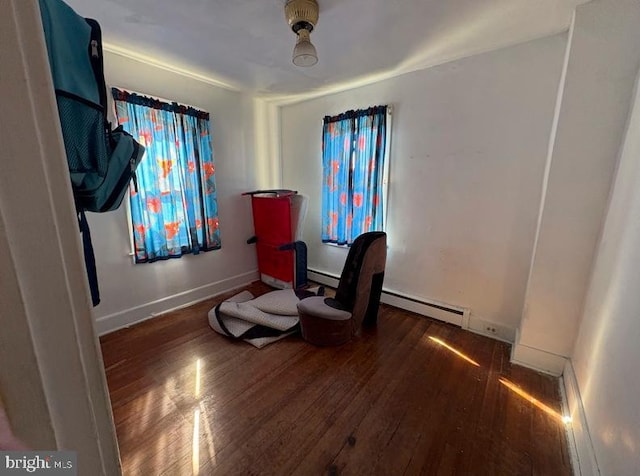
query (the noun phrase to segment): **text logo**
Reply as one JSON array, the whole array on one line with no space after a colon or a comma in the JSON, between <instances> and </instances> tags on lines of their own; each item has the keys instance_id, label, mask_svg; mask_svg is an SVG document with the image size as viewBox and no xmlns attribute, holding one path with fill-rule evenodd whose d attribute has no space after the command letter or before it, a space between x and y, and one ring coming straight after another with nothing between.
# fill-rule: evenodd
<instances>
[{"instance_id":1,"label":"text logo","mask_svg":"<svg viewBox=\"0 0 640 476\"><path fill-rule=\"evenodd\" d=\"M77 476L77 457L76 452L70 451L0 451L0 476L37 475L52 475Z\"/></svg>"}]
</instances>

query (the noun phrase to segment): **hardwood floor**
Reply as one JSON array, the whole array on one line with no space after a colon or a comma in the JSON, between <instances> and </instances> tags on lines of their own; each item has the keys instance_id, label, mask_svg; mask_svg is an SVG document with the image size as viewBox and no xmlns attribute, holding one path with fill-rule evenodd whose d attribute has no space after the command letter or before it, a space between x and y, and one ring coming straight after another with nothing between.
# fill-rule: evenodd
<instances>
[{"instance_id":1,"label":"hardwood floor","mask_svg":"<svg viewBox=\"0 0 640 476\"><path fill-rule=\"evenodd\" d=\"M317 348L293 336L259 350L243 342L233 342L209 329L206 313L225 296L168 314L101 338L124 474L129 475L415 475L571 475L564 425L560 418L558 380L509 363L509 345L467 332L455 327L388 306L381 306L377 328L364 330L362 336L339 348ZM248 288L257 295L267 290L266 286L256 282Z\"/></svg>"}]
</instances>

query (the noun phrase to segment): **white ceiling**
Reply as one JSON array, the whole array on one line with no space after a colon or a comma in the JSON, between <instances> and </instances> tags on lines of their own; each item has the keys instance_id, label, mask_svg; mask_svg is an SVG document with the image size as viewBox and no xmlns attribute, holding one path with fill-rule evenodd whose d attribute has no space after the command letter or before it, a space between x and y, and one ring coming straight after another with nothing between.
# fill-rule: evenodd
<instances>
[{"instance_id":1,"label":"white ceiling","mask_svg":"<svg viewBox=\"0 0 640 476\"><path fill-rule=\"evenodd\" d=\"M291 63L291 55L295 39L284 18L284 0L65 0L80 14L97 19L102 24L104 40L108 47L209 77L235 88L251 91L258 95L282 99L292 96L342 88L354 82L365 83L567 30L575 6L589 0L319 0L320 18L311 38L318 51L319 63L309 68L298 68Z\"/></svg>"}]
</instances>

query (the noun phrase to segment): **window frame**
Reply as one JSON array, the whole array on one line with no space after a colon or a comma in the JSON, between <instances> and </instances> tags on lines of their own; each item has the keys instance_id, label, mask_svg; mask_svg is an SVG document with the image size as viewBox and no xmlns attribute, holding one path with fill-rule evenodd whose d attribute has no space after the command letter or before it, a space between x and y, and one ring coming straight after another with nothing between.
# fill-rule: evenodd
<instances>
[{"instance_id":1,"label":"window frame","mask_svg":"<svg viewBox=\"0 0 640 476\"><path fill-rule=\"evenodd\" d=\"M388 216L389 188L391 144L392 134L391 135L392 128L393 108L393 104L387 104L386 115L385 146L385 159L383 168L382 191L382 204L383 222L382 229L389 237L388 226ZM342 244L329 242L325 242L321 240L321 244L340 249L348 250L350 248L350 244ZM321 215L324 211L322 205L322 196L321 199ZM324 125L323 119L321 120L322 127ZM342 113L338 113L333 116L341 114ZM321 149L321 160L322 158L322 151ZM322 193L322 186L321 188L321 195Z\"/></svg>"},{"instance_id":2,"label":"window frame","mask_svg":"<svg viewBox=\"0 0 640 476\"><path fill-rule=\"evenodd\" d=\"M185 257L194 253L185 253L181 255L153 261L137 261L136 254L135 242L130 192L128 190L125 202L125 212L127 223L127 229L129 241L129 250L127 254L134 265L143 264L150 264L159 261L165 261L169 259ZM171 104L176 102L182 106L199 110L203 110L203 108L184 102L169 99L156 95L145 93L129 88L113 85L108 85L107 88L110 92L114 88L133 94L140 96L149 97L159 101ZM116 103L112 94L107 94L108 112L108 121L112 124L118 124L118 120ZM211 118L209 121L209 133L211 136ZM221 247L210 250L212 251L222 248ZM129 189L133 186L130 182ZM211 147L213 152L213 143ZM207 250L203 250L205 253Z\"/></svg>"}]
</instances>

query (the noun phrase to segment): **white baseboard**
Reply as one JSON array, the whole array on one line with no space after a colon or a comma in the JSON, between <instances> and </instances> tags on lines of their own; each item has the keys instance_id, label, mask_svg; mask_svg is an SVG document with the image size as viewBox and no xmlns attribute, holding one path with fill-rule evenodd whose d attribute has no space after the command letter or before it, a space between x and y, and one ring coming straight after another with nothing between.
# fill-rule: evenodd
<instances>
[{"instance_id":1,"label":"white baseboard","mask_svg":"<svg viewBox=\"0 0 640 476\"><path fill-rule=\"evenodd\" d=\"M483 319L471 313L470 309L415 296L409 295L386 289L382 291L381 302L428 317L458 326L469 331L509 343L514 343L516 331L510 327ZM308 270L308 279L328 286L336 288L340 277L315 270Z\"/></svg>"},{"instance_id":2,"label":"white baseboard","mask_svg":"<svg viewBox=\"0 0 640 476\"><path fill-rule=\"evenodd\" d=\"M259 274L256 270L199 287L112 314L100 317L95 320L95 330L99 336L121 329L171 311L192 305L201 301L246 285L259 279Z\"/></svg>"},{"instance_id":3,"label":"white baseboard","mask_svg":"<svg viewBox=\"0 0 640 476\"><path fill-rule=\"evenodd\" d=\"M516 329L505 325L496 323L482 318L471 312L467 324L462 326L463 328L478 334L512 344L515 342L516 333Z\"/></svg>"},{"instance_id":4,"label":"white baseboard","mask_svg":"<svg viewBox=\"0 0 640 476\"><path fill-rule=\"evenodd\" d=\"M565 412L571 416L572 420L570 425L567 425L567 439L569 444L574 475L579 476L599 476L600 472L588 427L577 380L571 360L567 359L565 364L564 371L561 381L561 387L565 401L566 408Z\"/></svg>"},{"instance_id":5,"label":"white baseboard","mask_svg":"<svg viewBox=\"0 0 640 476\"><path fill-rule=\"evenodd\" d=\"M333 288L337 288L339 281L339 277L337 276L322 272L313 270L308 268L307 277L310 281L316 282L323 285L329 286Z\"/></svg>"},{"instance_id":6,"label":"white baseboard","mask_svg":"<svg viewBox=\"0 0 640 476\"><path fill-rule=\"evenodd\" d=\"M384 290L381 297L381 302L428 317L458 326L462 327L468 313L467 309L417 297L398 293L394 291Z\"/></svg>"},{"instance_id":7,"label":"white baseboard","mask_svg":"<svg viewBox=\"0 0 640 476\"><path fill-rule=\"evenodd\" d=\"M468 314L468 310L464 308L409 295L403 294L383 288L381 302L422 315L456 325L461 327ZM335 288L338 287L339 277L327 273L314 270L308 270L308 279L315 282Z\"/></svg>"},{"instance_id":8,"label":"white baseboard","mask_svg":"<svg viewBox=\"0 0 640 476\"><path fill-rule=\"evenodd\" d=\"M529 368L558 377L562 375L566 364L567 358L556 354L551 353L519 343L518 335L515 342L516 342L512 347L511 362Z\"/></svg>"}]
</instances>

